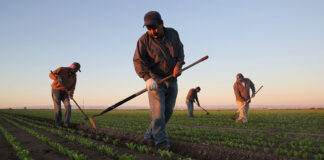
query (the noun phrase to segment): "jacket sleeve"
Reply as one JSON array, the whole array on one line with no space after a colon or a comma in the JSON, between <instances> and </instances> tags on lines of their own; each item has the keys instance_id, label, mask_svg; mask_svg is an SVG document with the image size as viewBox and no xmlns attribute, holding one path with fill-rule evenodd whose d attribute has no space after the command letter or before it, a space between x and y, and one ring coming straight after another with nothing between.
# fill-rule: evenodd
<instances>
[{"instance_id":1,"label":"jacket sleeve","mask_svg":"<svg viewBox=\"0 0 324 160\"><path fill-rule=\"evenodd\" d=\"M73 95L74 93L74 92L76 84L77 78L76 78L72 86L69 90Z\"/></svg>"},{"instance_id":2,"label":"jacket sleeve","mask_svg":"<svg viewBox=\"0 0 324 160\"><path fill-rule=\"evenodd\" d=\"M59 75L59 71L60 72L62 67L60 67L53 71L54 74ZM55 81L56 80L56 76L51 73L50 72L49 76L51 79Z\"/></svg>"},{"instance_id":3,"label":"jacket sleeve","mask_svg":"<svg viewBox=\"0 0 324 160\"><path fill-rule=\"evenodd\" d=\"M152 77L149 74L149 65L148 54L144 43L140 40L138 40L135 52L133 58L133 62L135 70L139 77L144 79L145 81Z\"/></svg>"},{"instance_id":4,"label":"jacket sleeve","mask_svg":"<svg viewBox=\"0 0 324 160\"><path fill-rule=\"evenodd\" d=\"M255 86L253 82L249 79L250 83L250 88L252 89L252 93L256 94L255 93Z\"/></svg>"},{"instance_id":5,"label":"jacket sleeve","mask_svg":"<svg viewBox=\"0 0 324 160\"><path fill-rule=\"evenodd\" d=\"M181 69L182 67L182 65L185 64L184 59L185 56L184 53L183 45L180 39L178 32L176 31L177 38L178 48L179 46L178 50L178 54L177 61L176 65L180 67Z\"/></svg>"},{"instance_id":6,"label":"jacket sleeve","mask_svg":"<svg viewBox=\"0 0 324 160\"><path fill-rule=\"evenodd\" d=\"M241 95L236 84L236 82L233 87L234 88L234 92L237 99L241 101L245 101L243 97Z\"/></svg>"}]
</instances>

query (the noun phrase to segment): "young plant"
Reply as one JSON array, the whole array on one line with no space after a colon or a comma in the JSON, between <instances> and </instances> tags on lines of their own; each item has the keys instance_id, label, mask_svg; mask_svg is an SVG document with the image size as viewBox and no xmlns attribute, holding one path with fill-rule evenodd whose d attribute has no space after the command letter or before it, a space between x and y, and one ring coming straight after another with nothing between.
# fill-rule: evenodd
<instances>
[{"instance_id":1,"label":"young plant","mask_svg":"<svg viewBox=\"0 0 324 160\"><path fill-rule=\"evenodd\" d=\"M137 149L139 152L148 154L151 149L151 148L145 145L141 145L137 146Z\"/></svg>"},{"instance_id":2,"label":"young plant","mask_svg":"<svg viewBox=\"0 0 324 160\"><path fill-rule=\"evenodd\" d=\"M104 139L103 137L103 140L106 144L109 140L109 137L105 137Z\"/></svg>"},{"instance_id":3,"label":"young plant","mask_svg":"<svg viewBox=\"0 0 324 160\"><path fill-rule=\"evenodd\" d=\"M91 138L92 136L93 135L89 133L87 136L89 137L87 138Z\"/></svg>"},{"instance_id":4,"label":"young plant","mask_svg":"<svg viewBox=\"0 0 324 160\"><path fill-rule=\"evenodd\" d=\"M173 155L173 152L164 150L160 150L159 148L158 152L160 153L161 157L167 157L171 159Z\"/></svg>"},{"instance_id":5,"label":"young plant","mask_svg":"<svg viewBox=\"0 0 324 160\"><path fill-rule=\"evenodd\" d=\"M125 144L129 149L134 150L136 146L136 143L135 145L132 141L131 143L125 143Z\"/></svg>"},{"instance_id":6,"label":"young plant","mask_svg":"<svg viewBox=\"0 0 324 160\"><path fill-rule=\"evenodd\" d=\"M135 160L136 158L136 156L124 154L117 157L119 158L117 159L122 160Z\"/></svg>"},{"instance_id":7,"label":"young plant","mask_svg":"<svg viewBox=\"0 0 324 160\"><path fill-rule=\"evenodd\" d=\"M116 154L111 148L104 145L100 145L96 146L97 150L102 153L104 153L110 156L114 157Z\"/></svg>"},{"instance_id":8,"label":"young plant","mask_svg":"<svg viewBox=\"0 0 324 160\"><path fill-rule=\"evenodd\" d=\"M113 145L116 145L114 146L118 145L119 139L114 139L113 141L112 139Z\"/></svg>"}]
</instances>

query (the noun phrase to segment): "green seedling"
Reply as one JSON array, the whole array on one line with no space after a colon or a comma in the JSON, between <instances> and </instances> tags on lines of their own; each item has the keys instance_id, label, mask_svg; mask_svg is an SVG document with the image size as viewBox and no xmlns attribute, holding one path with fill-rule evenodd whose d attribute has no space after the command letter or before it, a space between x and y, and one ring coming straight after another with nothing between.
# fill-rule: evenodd
<instances>
[{"instance_id":1,"label":"green seedling","mask_svg":"<svg viewBox=\"0 0 324 160\"><path fill-rule=\"evenodd\" d=\"M103 140L106 144L109 140L109 137L105 137L104 139L103 137Z\"/></svg>"},{"instance_id":2,"label":"green seedling","mask_svg":"<svg viewBox=\"0 0 324 160\"><path fill-rule=\"evenodd\" d=\"M135 160L136 158L136 156L124 154L117 157L119 158L117 159L122 160Z\"/></svg>"},{"instance_id":3,"label":"green seedling","mask_svg":"<svg viewBox=\"0 0 324 160\"><path fill-rule=\"evenodd\" d=\"M91 138L92 136L93 135L89 133L87 136L89 137L87 138Z\"/></svg>"},{"instance_id":4,"label":"green seedling","mask_svg":"<svg viewBox=\"0 0 324 160\"><path fill-rule=\"evenodd\" d=\"M173 155L173 152L164 150L160 150L159 148L158 152L160 153L161 157L167 157L171 159Z\"/></svg>"},{"instance_id":5,"label":"green seedling","mask_svg":"<svg viewBox=\"0 0 324 160\"><path fill-rule=\"evenodd\" d=\"M141 145L137 146L137 149L139 152L148 154L151 149L151 148L145 145Z\"/></svg>"},{"instance_id":6,"label":"green seedling","mask_svg":"<svg viewBox=\"0 0 324 160\"><path fill-rule=\"evenodd\" d=\"M125 143L125 144L129 149L134 150L136 146L136 143L135 145L132 141L131 143Z\"/></svg>"},{"instance_id":7,"label":"green seedling","mask_svg":"<svg viewBox=\"0 0 324 160\"><path fill-rule=\"evenodd\" d=\"M118 146L119 140L120 139L115 139L111 141L114 143L112 144L116 146L117 144Z\"/></svg>"}]
</instances>

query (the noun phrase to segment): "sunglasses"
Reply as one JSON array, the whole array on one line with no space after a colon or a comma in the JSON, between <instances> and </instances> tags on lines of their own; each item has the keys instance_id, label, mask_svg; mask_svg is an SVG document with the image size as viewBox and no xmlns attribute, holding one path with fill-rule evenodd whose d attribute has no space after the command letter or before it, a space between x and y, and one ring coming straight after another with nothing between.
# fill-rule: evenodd
<instances>
[{"instance_id":1,"label":"sunglasses","mask_svg":"<svg viewBox=\"0 0 324 160\"><path fill-rule=\"evenodd\" d=\"M159 25L155 24L157 25L147 25L146 28L150 30L153 29L153 30L158 28Z\"/></svg>"}]
</instances>

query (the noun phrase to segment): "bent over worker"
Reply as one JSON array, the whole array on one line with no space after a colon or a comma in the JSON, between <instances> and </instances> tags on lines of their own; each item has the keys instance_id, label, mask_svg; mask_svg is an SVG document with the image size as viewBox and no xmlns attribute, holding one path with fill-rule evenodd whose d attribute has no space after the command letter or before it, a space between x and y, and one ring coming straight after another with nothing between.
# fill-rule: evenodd
<instances>
[{"instance_id":1,"label":"bent over worker","mask_svg":"<svg viewBox=\"0 0 324 160\"><path fill-rule=\"evenodd\" d=\"M141 36L137 42L137 44L133 59L135 70L139 77L144 79L148 92L150 111L152 121L144 137L147 143L151 146L155 145L159 149L168 150L170 147L167 134L165 130L167 122L171 118L175 104L178 91L177 78L181 73L181 69L184 62L184 50L177 31L171 28L164 27L164 24L160 14L156 11L150 11L144 15L144 26L146 26L147 32ZM173 77L159 84L158 81L169 75L173 75Z\"/></svg>"},{"instance_id":2,"label":"bent over worker","mask_svg":"<svg viewBox=\"0 0 324 160\"><path fill-rule=\"evenodd\" d=\"M69 98L73 98L73 96L76 84L77 77L76 76L76 72L79 71L81 72L80 68L80 64L76 62L74 62L68 67L60 67L58 68L54 71L49 74L50 78L54 80L51 86L52 88L52 98L54 103L54 107L55 119L56 125L61 126L66 125L64 126L69 126L71 115L71 106ZM65 113L64 124L62 121L61 104L61 100L64 104L65 109Z\"/></svg>"},{"instance_id":3,"label":"bent over worker","mask_svg":"<svg viewBox=\"0 0 324 160\"><path fill-rule=\"evenodd\" d=\"M238 109L241 109L239 115L239 116L236 120L236 122L241 122L245 123L248 122L247 117L247 113L249 109L249 103L251 102L250 97L250 88L252 91L252 97L256 96L255 95L255 88L253 83L250 79L246 78L240 73L239 72L236 76L236 80L237 79L233 86L235 95L236 97L236 101ZM242 109L240 108L243 107Z\"/></svg>"},{"instance_id":4,"label":"bent over worker","mask_svg":"<svg viewBox=\"0 0 324 160\"><path fill-rule=\"evenodd\" d=\"M186 100L187 107L189 112L189 116L193 118L194 117L193 112L194 109L193 104L195 102L195 100L199 107L200 105L197 94L200 90L200 89L199 85L198 87L194 88L196 89L192 88L190 89L187 95Z\"/></svg>"}]
</instances>

